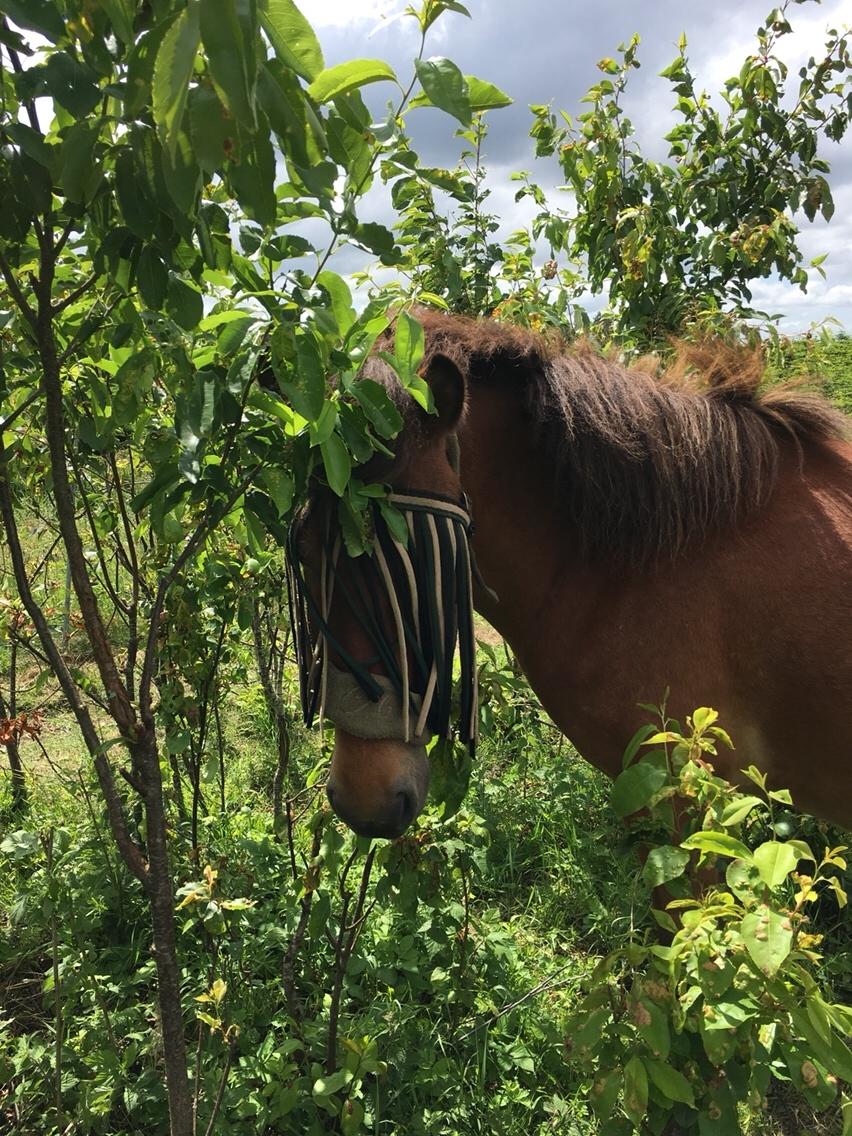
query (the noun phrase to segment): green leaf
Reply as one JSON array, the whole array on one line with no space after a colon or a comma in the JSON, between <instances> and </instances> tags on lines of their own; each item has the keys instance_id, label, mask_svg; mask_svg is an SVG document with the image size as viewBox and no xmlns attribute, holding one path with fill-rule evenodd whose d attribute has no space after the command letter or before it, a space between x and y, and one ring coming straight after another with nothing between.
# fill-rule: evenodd
<instances>
[{"instance_id":1,"label":"green leaf","mask_svg":"<svg viewBox=\"0 0 852 1136\"><path fill-rule=\"evenodd\" d=\"M453 739L440 737L436 740L429 751L430 777L430 799L440 807L440 814L445 821L457 813L468 791L473 765L468 749L455 744ZM385 507L387 502L380 502L383 516L386 516Z\"/></svg>"},{"instance_id":2,"label":"green leaf","mask_svg":"<svg viewBox=\"0 0 852 1136\"><path fill-rule=\"evenodd\" d=\"M629 767L618 776L613 784L611 798L613 807L619 816L628 816L647 805L666 783L668 773L664 767L650 764L646 762L640 762Z\"/></svg>"},{"instance_id":3,"label":"green leaf","mask_svg":"<svg viewBox=\"0 0 852 1136\"><path fill-rule=\"evenodd\" d=\"M37 833L24 830L17 830L5 838L0 845L0 851L14 860L19 861L29 858L39 849L39 838Z\"/></svg>"},{"instance_id":4,"label":"green leaf","mask_svg":"<svg viewBox=\"0 0 852 1136\"><path fill-rule=\"evenodd\" d=\"M449 59L442 57L434 57L425 61L415 60L415 69L422 86L432 105L448 113L467 126L471 124L472 118L471 104L467 82L458 67Z\"/></svg>"},{"instance_id":5,"label":"green leaf","mask_svg":"<svg viewBox=\"0 0 852 1136\"><path fill-rule=\"evenodd\" d=\"M409 538L409 532L405 518L401 512L390 502L379 498L378 504L381 515L390 533L401 545L406 546Z\"/></svg>"},{"instance_id":6,"label":"green leaf","mask_svg":"<svg viewBox=\"0 0 852 1136\"><path fill-rule=\"evenodd\" d=\"M350 456L339 434L333 433L320 446L324 466L328 483L333 492L342 497L348 484L352 466Z\"/></svg>"},{"instance_id":7,"label":"green leaf","mask_svg":"<svg viewBox=\"0 0 852 1136\"><path fill-rule=\"evenodd\" d=\"M274 188L275 172L275 158L268 131L259 130L250 138L242 135L239 162L232 162L229 169L229 177L236 196L248 214L262 226L270 226L275 219L276 201Z\"/></svg>"},{"instance_id":8,"label":"green leaf","mask_svg":"<svg viewBox=\"0 0 852 1136\"><path fill-rule=\"evenodd\" d=\"M134 36L133 21L136 11L134 0L100 0L101 5L119 39L128 47L132 46L134 42Z\"/></svg>"},{"instance_id":9,"label":"green leaf","mask_svg":"<svg viewBox=\"0 0 852 1136\"><path fill-rule=\"evenodd\" d=\"M476 113L491 109L501 108L512 104L513 100L495 85L471 75L464 76L467 85L470 110Z\"/></svg>"},{"instance_id":10,"label":"green leaf","mask_svg":"<svg viewBox=\"0 0 852 1136\"><path fill-rule=\"evenodd\" d=\"M395 437L403 425L403 418L382 385L368 378L354 382L351 392L360 404L369 420L381 436L388 439Z\"/></svg>"},{"instance_id":11,"label":"green leaf","mask_svg":"<svg viewBox=\"0 0 852 1136\"><path fill-rule=\"evenodd\" d=\"M5 129L10 136L28 156L51 172L55 172L55 162L57 155L61 152L59 147L47 143L43 135L25 124L26 123L5 123Z\"/></svg>"},{"instance_id":12,"label":"green leaf","mask_svg":"<svg viewBox=\"0 0 852 1136\"><path fill-rule=\"evenodd\" d=\"M136 272L136 283L142 298L147 307L156 311L160 310L164 305L168 284L168 274L162 259L152 246L146 246L139 257Z\"/></svg>"},{"instance_id":13,"label":"green leaf","mask_svg":"<svg viewBox=\"0 0 852 1136\"><path fill-rule=\"evenodd\" d=\"M193 88L189 95L189 126L193 150L197 160L204 171L209 174L221 169L226 160L236 155L236 125L214 90L203 87Z\"/></svg>"},{"instance_id":14,"label":"green leaf","mask_svg":"<svg viewBox=\"0 0 852 1136\"><path fill-rule=\"evenodd\" d=\"M756 910L745 915L741 925L741 934L747 950L754 961L762 972L770 978L775 974L788 955L792 946L793 934L791 923L788 915L774 910L765 905L760 905Z\"/></svg>"},{"instance_id":15,"label":"green leaf","mask_svg":"<svg viewBox=\"0 0 852 1136\"><path fill-rule=\"evenodd\" d=\"M325 396L325 372L322 358L314 337L309 333L300 335L296 341L296 364L294 370L290 372L292 379L279 378L280 386L290 400L294 408L307 419L313 421L317 419L322 412Z\"/></svg>"},{"instance_id":16,"label":"green leaf","mask_svg":"<svg viewBox=\"0 0 852 1136\"><path fill-rule=\"evenodd\" d=\"M248 8L239 0L203 0L200 19L201 39L209 64L210 74L219 97L230 112L238 121L251 128L255 127L254 98L255 64L253 32Z\"/></svg>"},{"instance_id":17,"label":"green leaf","mask_svg":"<svg viewBox=\"0 0 852 1136\"><path fill-rule=\"evenodd\" d=\"M352 1079L352 1073L345 1069L317 1079L313 1086L313 1095L316 1097L326 1097L339 1090L349 1083Z\"/></svg>"},{"instance_id":18,"label":"green leaf","mask_svg":"<svg viewBox=\"0 0 852 1136\"><path fill-rule=\"evenodd\" d=\"M295 483L291 474L283 470L275 468L267 468L260 473L260 482L268 491L278 511L279 518L283 518L288 515L292 507L295 488Z\"/></svg>"},{"instance_id":19,"label":"green leaf","mask_svg":"<svg viewBox=\"0 0 852 1136\"><path fill-rule=\"evenodd\" d=\"M439 17L446 11L452 11L470 17L470 13L466 7L457 0L430 0L430 2L423 5L418 15L422 32L426 32ZM408 12L413 14L413 9L408 9Z\"/></svg>"},{"instance_id":20,"label":"green leaf","mask_svg":"<svg viewBox=\"0 0 852 1136\"><path fill-rule=\"evenodd\" d=\"M64 37L66 32L65 23L55 4L45 0L3 0L2 11L18 26L38 33L55 43Z\"/></svg>"},{"instance_id":21,"label":"green leaf","mask_svg":"<svg viewBox=\"0 0 852 1136\"><path fill-rule=\"evenodd\" d=\"M383 263L392 264L398 261L393 233L385 226L375 222L367 222L357 224L352 235L353 239L380 257Z\"/></svg>"},{"instance_id":22,"label":"green leaf","mask_svg":"<svg viewBox=\"0 0 852 1136\"><path fill-rule=\"evenodd\" d=\"M750 861L752 857L750 850L740 841L726 833L707 831L701 831L691 835L680 844L682 848L699 850L703 853L711 853Z\"/></svg>"},{"instance_id":23,"label":"green leaf","mask_svg":"<svg viewBox=\"0 0 852 1136\"><path fill-rule=\"evenodd\" d=\"M328 292L331 302L332 308L341 336L345 336L356 320L356 314L352 305L352 299L350 290L344 279L335 272L324 270L317 278L317 284Z\"/></svg>"},{"instance_id":24,"label":"green leaf","mask_svg":"<svg viewBox=\"0 0 852 1136\"><path fill-rule=\"evenodd\" d=\"M81 204L85 204L93 199L103 178L103 165L94 159L94 151L98 138L98 130L85 122L77 122L69 129L62 143L62 163L61 184L68 200Z\"/></svg>"},{"instance_id":25,"label":"green leaf","mask_svg":"<svg viewBox=\"0 0 852 1136\"><path fill-rule=\"evenodd\" d=\"M68 54L61 52L50 56L44 68L44 77L47 88L52 97L75 118L81 119L90 113L103 97L103 93L97 84L98 76L87 64Z\"/></svg>"},{"instance_id":26,"label":"green leaf","mask_svg":"<svg viewBox=\"0 0 852 1136\"><path fill-rule=\"evenodd\" d=\"M333 432L339 420L337 401L326 400L323 405L322 410L315 422L310 423L309 434L311 446L321 445Z\"/></svg>"},{"instance_id":27,"label":"green leaf","mask_svg":"<svg viewBox=\"0 0 852 1136\"><path fill-rule=\"evenodd\" d=\"M260 21L278 58L299 75L310 82L322 72L324 65L322 50L312 27L293 0L259 0Z\"/></svg>"},{"instance_id":28,"label":"green leaf","mask_svg":"<svg viewBox=\"0 0 852 1136\"><path fill-rule=\"evenodd\" d=\"M365 1111L362 1102L356 1099L349 1099L344 1105L340 1117L340 1125L342 1136L354 1136L363 1131L363 1124Z\"/></svg>"},{"instance_id":29,"label":"green leaf","mask_svg":"<svg viewBox=\"0 0 852 1136\"><path fill-rule=\"evenodd\" d=\"M173 23L164 36L156 57L153 76L153 117L167 150L172 151L177 143L177 137L182 125L189 83L200 42L200 28L197 2L190 2Z\"/></svg>"},{"instance_id":30,"label":"green leaf","mask_svg":"<svg viewBox=\"0 0 852 1136\"><path fill-rule=\"evenodd\" d=\"M382 60L359 59L337 65L322 71L313 81L308 88L308 93L316 102L325 103L338 96L349 92L367 84L386 80L396 82L396 77L392 68Z\"/></svg>"},{"instance_id":31,"label":"green leaf","mask_svg":"<svg viewBox=\"0 0 852 1136\"><path fill-rule=\"evenodd\" d=\"M807 1042L813 1052L813 1056L830 1072L848 1084L852 1082L852 1051L842 1038L832 1034L831 1042L826 1042L820 1032L816 1029L804 1008L796 1007L789 1011L795 1029Z\"/></svg>"},{"instance_id":32,"label":"green leaf","mask_svg":"<svg viewBox=\"0 0 852 1136\"><path fill-rule=\"evenodd\" d=\"M142 250L136 266L136 283L145 304L153 311L159 311L166 299L166 292L168 285L168 274L159 253L149 245Z\"/></svg>"},{"instance_id":33,"label":"green leaf","mask_svg":"<svg viewBox=\"0 0 852 1136\"><path fill-rule=\"evenodd\" d=\"M726 827L738 824L746 818L755 807L764 803L761 798L751 795L743 795L737 794L724 809L719 822Z\"/></svg>"},{"instance_id":34,"label":"green leaf","mask_svg":"<svg viewBox=\"0 0 852 1136\"><path fill-rule=\"evenodd\" d=\"M647 1111L648 1099L648 1076L643 1061L635 1055L626 1064L624 1070L624 1088L623 1093L624 1109L634 1126L638 1129Z\"/></svg>"},{"instance_id":35,"label":"green leaf","mask_svg":"<svg viewBox=\"0 0 852 1136\"><path fill-rule=\"evenodd\" d=\"M666 845L653 848L650 852L643 867L642 877L649 886L656 887L682 875L690 858L690 853L685 850Z\"/></svg>"},{"instance_id":36,"label":"green leaf","mask_svg":"<svg viewBox=\"0 0 852 1136\"><path fill-rule=\"evenodd\" d=\"M671 1040L668 1015L661 1007L648 998L642 998L638 1000L633 1020L639 1033L655 1058L663 1060L668 1058L671 1046Z\"/></svg>"},{"instance_id":37,"label":"green leaf","mask_svg":"<svg viewBox=\"0 0 852 1136\"><path fill-rule=\"evenodd\" d=\"M737 859L733 860L727 867L725 876L728 887L738 898L746 902L752 900L762 889L762 883L759 871L749 857L748 861Z\"/></svg>"},{"instance_id":38,"label":"green leaf","mask_svg":"<svg viewBox=\"0 0 852 1136\"><path fill-rule=\"evenodd\" d=\"M164 148L161 153L163 177L170 196L182 215L191 215L194 211L200 183L200 172L188 134L182 130L177 133L172 149Z\"/></svg>"},{"instance_id":39,"label":"green leaf","mask_svg":"<svg viewBox=\"0 0 852 1136\"><path fill-rule=\"evenodd\" d=\"M145 488L140 491L130 502L130 507L133 512L140 513L153 498L163 489L167 486L172 486L179 480L179 470L176 462L170 462L157 472Z\"/></svg>"},{"instance_id":40,"label":"green leaf","mask_svg":"<svg viewBox=\"0 0 852 1136\"><path fill-rule=\"evenodd\" d=\"M416 375L425 353L425 339L422 325L404 309L398 314L395 332L394 347L394 356L399 376L404 384L412 377Z\"/></svg>"},{"instance_id":41,"label":"green leaf","mask_svg":"<svg viewBox=\"0 0 852 1136\"><path fill-rule=\"evenodd\" d=\"M224 325L217 338L217 351L227 362L236 354L250 330L257 322L256 317L239 310L234 310L235 318L222 321ZM202 324L202 329L206 329L208 322L206 319Z\"/></svg>"},{"instance_id":42,"label":"green leaf","mask_svg":"<svg viewBox=\"0 0 852 1136\"><path fill-rule=\"evenodd\" d=\"M668 1100L683 1103L694 1107L694 1095L692 1087L684 1075L665 1062L644 1058L643 1062L651 1081L656 1087Z\"/></svg>"},{"instance_id":43,"label":"green leaf","mask_svg":"<svg viewBox=\"0 0 852 1136\"><path fill-rule=\"evenodd\" d=\"M697 708L692 716L693 725L696 732L702 733L718 719L718 712L711 708Z\"/></svg>"},{"instance_id":44,"label":"green leaf","mask_svg":"<svg viewBox=\"0 0 852 1136\"><path fill-rule=\"evenodd\" d=\"M117 157L115 168L115 187L119 205L125 222L134 234L144 239L152 237L159 215L159 208L148 192L147 182L140 169L132 152L128 148Z\"/></svg>"},{"instance_id":45,"label":"green leaf","mask_svg":"<svg viewBox=\"0 0 852 1136\"><path fill-rule=\"evenodd\" d=\"M796 868L798 861L797 853L789 844L773 841L767 841L759 846L753 853L753 861L757 867L764 882L771 890L779 887Z\"/></svg>"},{"instance_id":46,"label":"green leaf","mask_svg":"<svg viewBox=\"0 0 852 1136\"><path fill-rule=\"evenodd\" d=\"M622 1085L622 1071L618 1067L610 1069L602 1069L596 1075L590 1090L590 1102L595 1115L601 1119L606 1120L612 1115L614 1105Z\"/></svg>"},{"instance_id":47,"label":"green leaf","mask_svg":"<svg viewBox=\"0 0 852 1136\"><path fill-rule=\"evenodd\" d=\"M168 282L167 299L166 303L168 312L171 317L179 326L188 331L194 329L203 317L203 300L201 294L178 277L171 275Z\"/></svg>"},{"instance_id":48,"label":"green leaf","mask_svg":"<svg viewBox=\"0 0 852 1136\"><path fill-rule=\"evenodd\" d=\"M631 739L624 751L623 760L623 768L627 768L631 763L639 751L646 742L650 735L654 733L656 728L653 724L647 723L638 729Z\"/></svg>"}]
</instances>

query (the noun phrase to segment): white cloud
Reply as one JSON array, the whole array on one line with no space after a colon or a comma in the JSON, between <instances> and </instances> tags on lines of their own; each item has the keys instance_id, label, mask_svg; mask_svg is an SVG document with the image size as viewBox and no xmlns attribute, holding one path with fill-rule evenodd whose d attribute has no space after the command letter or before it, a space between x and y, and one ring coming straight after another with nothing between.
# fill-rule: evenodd
<instances>
[{"instance_id":1,"label":"white cloud","mask_svg":"<svg viewBox=\"0 0 852 1136\"><path fill-rule=\"evenodd\" d=\"M782 37L777 41L776 54L789 67L791 78L810 56L819 57L824 55L827 28L839 30L849 26L849 0L827 0L818 6L810 8L803 5L788 11L788 18L793 28L793 34ZM702 79L710 91L721 90L725 80L738 73L746 54L741 28L733 22L731 32L716 49L704 56L700 65ZM756 39L752 38L749 45L752 49L756 48Z\"/></svg>"},{"instance_id":2,"label":"white cloud","mask_svg":"<svg viewBox=\"0 0 852 1136\"><path fill-rule=\"evenodd\" d=\"M642 35L642 70L631 77L626 106L644 154L665 160L667 146L662 140L671 122L673 97L670 85L656 74L675 57L680 30L688 36L690 61L700 87L714 94L756 46L755 30L771 6L763 0L721 0L709 9L667 0L638 6L634 0L601 0L591 9L577 8L563 0L535 0L535 4L518 4L516 0L466 0L472 20L448 13L430 30L426 54L447 54L465 71L489 79L515 98L515 106L493 115L484 153L491 196L485 206L500 219L499 240L530 220L530 201L514 202L518 184L509 178L513 169L528 168L557 206L567 207L571 201L554 190L559 175L554 163L533 161L526 104L552 102L575 116L584 108L578 101L589 85L601 78L594 61L609 54L635 30ZM827 253L825 282L813 271L808 293L772 278L755 283L755 307L784 314L783 327L791 332L833 315L852 331L852 154L847 137L840 146L825 145L837 213L830 224L797 216L804 261ZM408 77L419 37L414 19L392 19L406 7L407 0L296 0L317 29L329 64L363 56L387 58L401 77ZM797 98L799 68L811 55L822 58L827 27L841 28L850 20L849 0L825 0L820 4L794 4L787 11L795 33L778 41L778 51L789 67L788 98ZM436 111L420 111L410 119L415 148L426 165L454 165L460 144L454 137L454 124ZM393 217L385 190L376 184L362 210L364 218L392 223ZM364 89L365 99L378 117L388 94L382 86Z\"/></svg>"},{"instance_id":3,"label":"white cloud","mask_svg":"<svg viewBox=\"0 0 852 1136\"><path fill-rule=\"evenodd\" d=\"M376 24L393 16L406 6L398 0L299 0L299 8L315 28L340 28L355 24L371 23Z\"/></svg>"}]
</instances>

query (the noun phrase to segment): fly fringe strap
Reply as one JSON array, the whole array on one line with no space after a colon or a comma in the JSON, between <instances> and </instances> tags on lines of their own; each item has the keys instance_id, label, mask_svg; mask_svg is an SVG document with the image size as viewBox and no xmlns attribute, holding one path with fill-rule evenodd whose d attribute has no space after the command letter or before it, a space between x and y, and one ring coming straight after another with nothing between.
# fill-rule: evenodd
<instances>
[{"instance_id":1,"label":"fly fringe strap","mask_svg":"<svg viewBox=\"0 0 852 1136\"><path fill-rule=\"evenodd\" d=\"M453 719L457 720L459 738L473 750L477 739L477 688L472 600L470 540L471 520L467 504L413 490L390 494L388 500L405 518L408 539L404 542L388 528L377 505L373 509L375 540L371 554L349 559L341 548L341 539L327 530L323 536L318 595L308 586L298 554L296 525L290 531L287 549L290 606L304 719L308 725L328 711L333 721L334 705L326 706L330 666L348 672L369 702L387 704L388 683L399 704L399 736L408 741L419 740L428 733L451 737ZM371 658L355 659L328 626L333 598L350 615L370 645ZM461 666L459 707L454 714L453 671L457 644ZM379 665L382 675L371 673Z\"/></svg>"}]
</instances>

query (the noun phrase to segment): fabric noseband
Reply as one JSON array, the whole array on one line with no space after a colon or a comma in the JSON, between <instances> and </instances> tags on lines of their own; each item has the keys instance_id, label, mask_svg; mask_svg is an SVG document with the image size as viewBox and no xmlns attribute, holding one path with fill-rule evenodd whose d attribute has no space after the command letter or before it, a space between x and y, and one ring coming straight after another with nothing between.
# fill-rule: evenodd
<instances>
[{"instance_id":1,"label":"fabric noseband","mask_svg":"<svg viewBox=\"0 0 852 1136\"><path fill-rule=\"evenodd\" d=\"M405 737L404 717L400 698L389 679L378 675L374 676L383 691L376 702L366 698L355 676L328 662L325 715L337 727L358 738L406 741L415 745L427 745L432 735L428 732ZM412 693L412 701L418 709L421 701L419 695Z\"/></svg>"}]
</instances>

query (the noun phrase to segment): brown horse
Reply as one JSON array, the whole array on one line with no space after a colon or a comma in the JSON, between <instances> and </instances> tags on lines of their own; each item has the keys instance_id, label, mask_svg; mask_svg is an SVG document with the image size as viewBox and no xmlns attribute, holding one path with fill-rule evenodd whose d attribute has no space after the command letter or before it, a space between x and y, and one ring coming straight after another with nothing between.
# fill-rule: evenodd
<instances>
[{"instance_id":1,"label":"brown horse","mask_svg":"<svg viewBox=\"0 0 852 1136\"><path fill-rule=\"evenodd\" d=\"M508 641L547 712L587 759L612 776L620 770L623 748L637 726L637 703L658 703L668 687L670 714L680 719L701 704L717 708L738 749L718 756L718 771L733 780L751 762L765 770L774 786L789 788L798 807L841 824L852 824L852 456L845 418L819 397L779 386L760 394L760 358L721 346L686 353L686 361L659 375L497 323L419 312L428 344L423 372L439 413L428 417L402 392L390 367L378 357L369 359L363 374L383 384L406 419L393 462L378 459L363 471L366 479L470 504L475 524L471 544L478 566L473 605ZM421 722L398 730L399 698L383 688L380 714L351 683L337 725L328 791L333 807L358 833L396 837L420 810L427 794L428 765ZM379 677L386 669L336 597L325 610L335 644ZM378 610L388 627L401 624L385 597ZM341 554L336 570L343 577L358 566ZM301 548L317 543L308 518ZM345 669L336 649L329 657Z\"/></svg>"}]
</instances>

